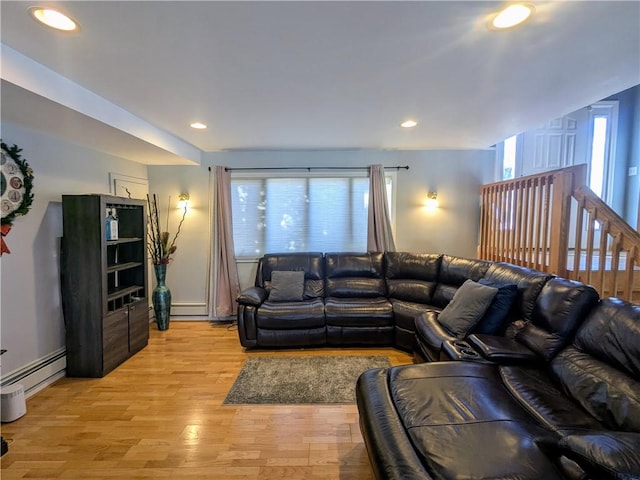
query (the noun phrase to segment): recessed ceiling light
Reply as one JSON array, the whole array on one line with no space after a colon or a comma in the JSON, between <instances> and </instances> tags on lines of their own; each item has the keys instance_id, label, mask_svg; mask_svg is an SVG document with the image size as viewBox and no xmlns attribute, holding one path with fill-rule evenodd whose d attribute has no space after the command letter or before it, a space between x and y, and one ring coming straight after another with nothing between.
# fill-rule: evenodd
<instances>
[{"instance_id":1,"label":"recessed ceiling light","mask_svg":"<svg viewBox=\"0 0 640 480\"><path fill-rule=\"evenodd\" d=\"M198 129L202 130L207 128L207 125L204 124L200 122L195 122L190 124L191 128Z\"/></svg>"},{"instance_id":2,"label":"recessed ceiling light","mask_svg":"<svg viewBox=\"0 0 640 480\"><path fill-rule=\"evenodd\" d=\"M54 29L65 31L73 31L78 29L78 24L68 16L50 8L38 7L33 7L28 10L34 19Z\"/></svg>"},{"instance_id":3,"label":"recessed ceiling light","mask_svg":"<svg viewBox=\"0 0 640 480\"><path fill-rule=\"evenodd\" d=\"M501 11L494 17L491 23L491 26L496 29L507 29L519 25L529 18L533 12L533 6L525 4L512 4Z\"/></svg>"},{"instance_id":4,"label":"recessed ceiling light","mask_svg":"<svg viewBox=\"0 0 640 480\"><path fill-rule=\"evenodd\" d=\"M417 122L414 120L406 120L400 124L401 127L406 128L412 128L416 126L417 126Z\"/></svg>"}]
</instances>

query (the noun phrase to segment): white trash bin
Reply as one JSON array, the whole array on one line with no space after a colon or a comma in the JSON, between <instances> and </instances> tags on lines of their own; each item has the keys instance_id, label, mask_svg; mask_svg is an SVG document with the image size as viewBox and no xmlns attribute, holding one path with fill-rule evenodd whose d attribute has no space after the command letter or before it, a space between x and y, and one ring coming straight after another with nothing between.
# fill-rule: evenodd
<instances>
[{"instance_id":1,"label":"white trash bin","mask_svg":"<svg viewBox=\"0 0 640 480\"><path fill-rule=\"evenodd\" d=\"M26 414L26 405L23 385L17 384L12 384L1 389L0 394L0 409L1 411L0 418L2 422L11 422L16 420Z\"/></svg>"}]
</instances>

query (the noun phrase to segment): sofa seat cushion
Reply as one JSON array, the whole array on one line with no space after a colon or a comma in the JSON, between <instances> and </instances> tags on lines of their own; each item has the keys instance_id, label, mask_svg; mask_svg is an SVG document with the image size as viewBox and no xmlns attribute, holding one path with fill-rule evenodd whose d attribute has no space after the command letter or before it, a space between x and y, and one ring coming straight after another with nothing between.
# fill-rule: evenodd
<instances>
[{"instance_id":1,"label":"sofa seat cushion","mask_svg":"<svg viewBox=\"0 0 640 480\"><path fill-rule=\"evenodd\" d=\"M550 441L550 433L537 424L505 388L494 365L484 365L466 362L442 362L390 368L388 372L390 396L407 433L426 468L434 478L463 478L486 479L507 478L530 479L550 479L561 478L554 464L539 447L538 441Z\"/></svg>"},{"instance_id":2,"label":"sofa seat cushion","mask_svg":"<svg viewBox=\"0 0 640 480\"><path fill-rule=\"evenodd\" d=\"M256 323L258 328L265 329L301 329L319 327L325 327L324 310L324 305L321 299L314 299L298 302L265 302L258 308L256 316Z\"/></svg>"},{"instance_id":3,"label":"sofa seat cushion","mask_svg":"<svg viewBox=\"0 0 640 480\"><path fill-rule=\"evenodd\" d=\"M547 428L561 435L565 435L585 430L601 429L602 425L598 421L581 409L554 384L552 379L546 371L538 368L518 366L501 366L499 370L504 384L511 393L533 417Z\"/></svg>"},{"instance_id":4,"label":"sofa seat cushion","mask_svg":"<svg viewBox=\"0 0 640 480\"><path fill-rule=\"evenodd\" d=\"M585 467L593 478L619 480L632 480L640 478L640 437L640 433L616 432L596 432L583 434L571 435L562 439L558 444L566 455Z\"/></svg>"},{"instance_id":5,"label":"sofa seat cushion","mask_svg":"<svg viewBox=\"0 0 640 480\"><path fill-rule=\"evenodd\" d=\"M393 326L393 313L391 304L387 299L382 297L372 298L343 298L327 297L325 301L324 311L327 325L342 326L364 327Z\"/></svg>"}]
</instances>

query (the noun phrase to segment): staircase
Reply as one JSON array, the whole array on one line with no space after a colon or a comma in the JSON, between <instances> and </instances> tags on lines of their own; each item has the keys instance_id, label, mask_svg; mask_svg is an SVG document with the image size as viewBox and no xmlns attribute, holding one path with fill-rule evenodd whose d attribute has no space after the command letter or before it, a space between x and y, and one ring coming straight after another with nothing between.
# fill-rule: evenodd
<instances>
[{"instance_id":1,"label":"staircase","mask_svg":"<svg viewBox=\"0 0 640 480\"><path fill-rule=\"evenodd\" d=\"M614 211L586 186L586 165L579 165L540 174L486 185L481 190L481 220L478 256L483 259L513 263L588 283L598 290L602 297L614 296L640 304L640 234L629 225Z\"/></svg>"}]
</instances>

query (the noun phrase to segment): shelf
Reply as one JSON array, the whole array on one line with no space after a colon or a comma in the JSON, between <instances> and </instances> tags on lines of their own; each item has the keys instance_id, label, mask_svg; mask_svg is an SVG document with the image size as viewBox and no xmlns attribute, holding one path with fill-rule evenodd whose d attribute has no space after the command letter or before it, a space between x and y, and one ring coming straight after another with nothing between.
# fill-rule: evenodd
<instances>
[{"instance_id":1,"label":"shelf","mask_svg":"<svg viewBox=\"0 0 640 480\"><path fill-rule=\"evenodd\" d=\"M114 202L107 202L106 205L107 208L115 208L121 210L135 210L140 208L140 206L134 205L128 205L120 203Z\"/></svg>"},{"instance_id":2,"label":"shelf","mask_svg":"<svg viewBox=\"0 0 640 480\"><path fill-rule=\"evenodd\" d=\"M66 375L72 377L102 377L147 345L148 337L148 279L146 201L98 194L84 195L62 195L63 230L61 271L66 343ZM105 228L105 212L111 208L117 209L119 238L115 240L107 240Z\"/></svg>"},{"instance_id":3,"label":"shelf","mask_svg":"<svg viewBox=\"0 0 640 480\"><path fill-rule=\"evenodd\" d=\"M142 238L140 237L130 237L126 238L120 238L116 240L109 240L107 241L107 245L109 246L127 243L138 242L142 240Z\"/></svg>"},{"instance_id":4,"label":"shelf","mask_svg":"<svg viewBox=\"0 0 640 480\"><path fill-rule=\"evenodd\" d=\"M112 301L125 296L136 292L144 289L144 287L140 285L135 285L133 286L124 287L113 290L108 293L107 300Z\"/></svg>"},{"instance_id":5,"label":"shelf","mask_svg":"<svg viewBox=\"0 0 640 480\"><path fill-rule=\"evenodd\" d=\"M107 266L107 272L110 273L121 271L141 266L144 264L142 262L128 262L124 263L121 263Z\"/></svg>"}]
</instances>

